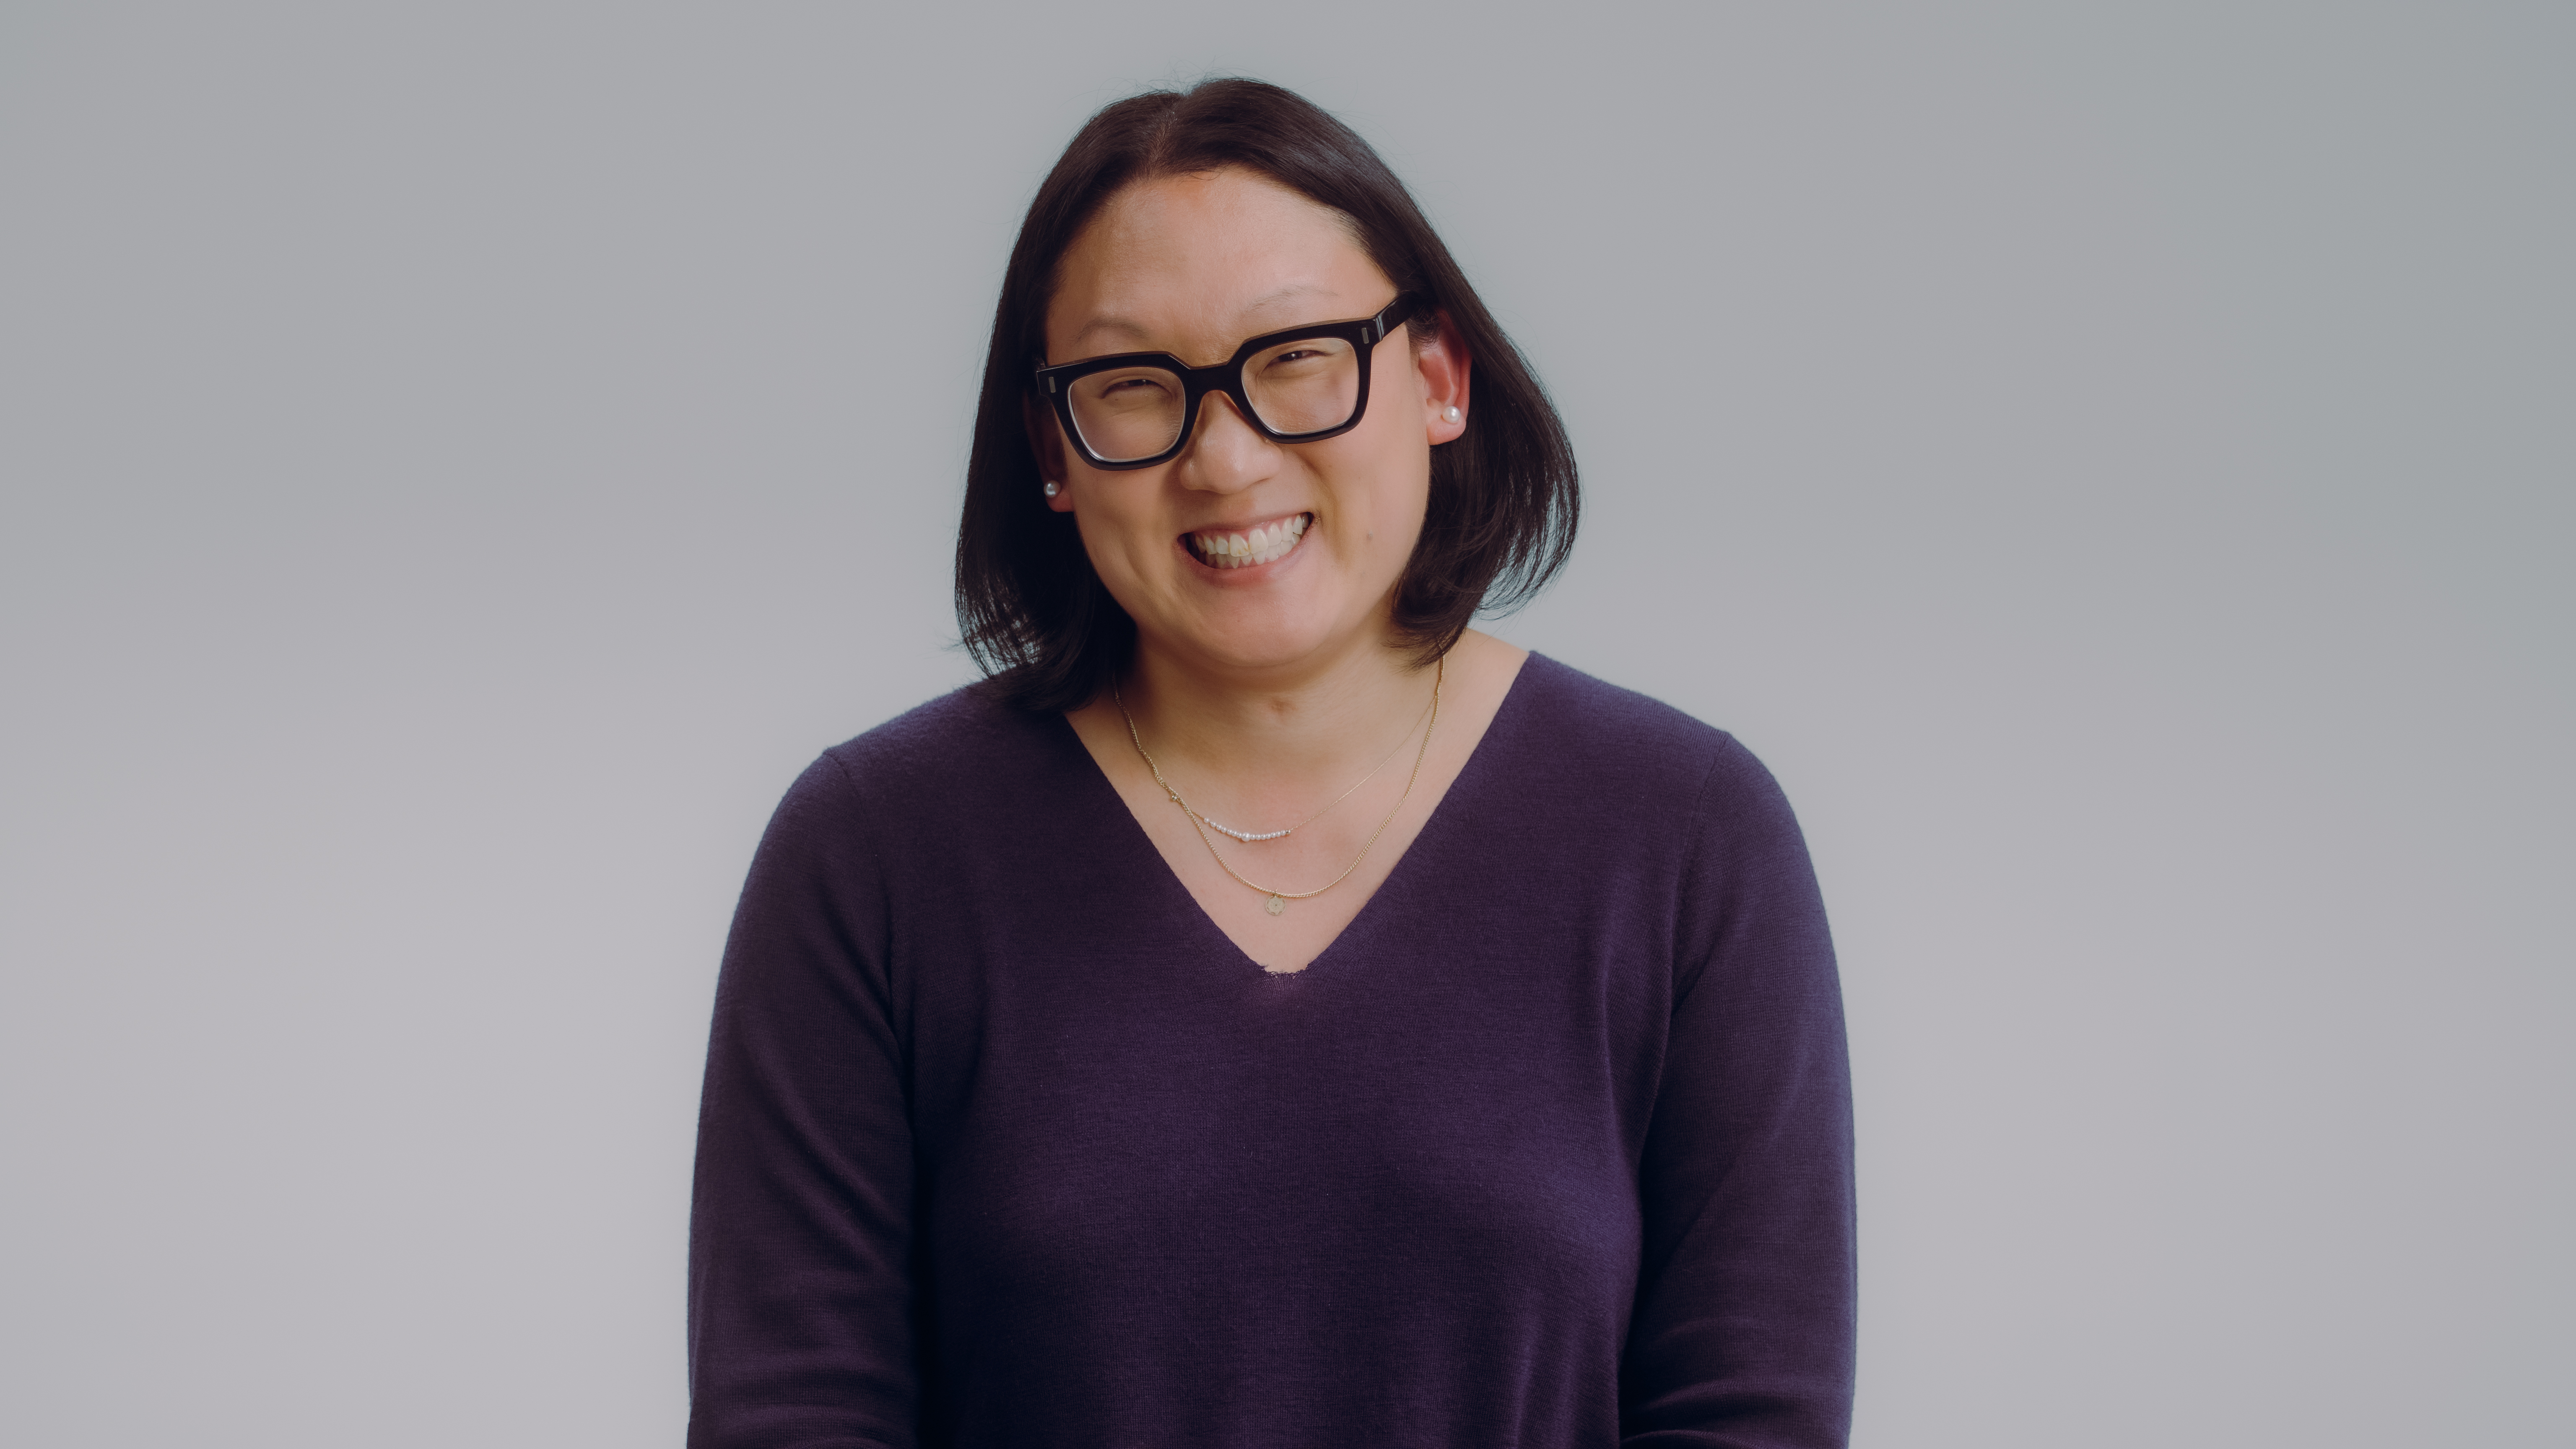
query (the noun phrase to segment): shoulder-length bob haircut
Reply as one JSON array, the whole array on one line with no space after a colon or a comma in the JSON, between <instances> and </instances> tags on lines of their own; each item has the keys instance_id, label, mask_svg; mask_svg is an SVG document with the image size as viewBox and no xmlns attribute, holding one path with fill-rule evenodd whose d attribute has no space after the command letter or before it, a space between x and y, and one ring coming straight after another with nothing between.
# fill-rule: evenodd
<instances>
[{"instance_id":1,"label":"shoulder-length bob haircut","mask_svg":"<svg viewBox=\"0 0 2576 1449\"><path fill-rule=\"evenodd\" d=\"M1155 91L1110 104L1083 125L1034 197L1010 257L992 330L969 464L956 566L956 602L964 644L1004 700L1029 711L1056 712L1088 703L1128 666L1135 644L1135 625L1094 573L1071 516L1046 508L1030 433L1033 417L1053 426L1052 414L1035 405L1033 371L1045 355L1044 320L1060 258L1106 200L1135 181L1240 166L1341 214L1360 246L1400 291L1425 299L1410 326L1417 345L1446 327L1472 360L1474 401L1462 437L1433 448L1425 525L1395 592L1394 621L1401 643L1426 663L1449 649L1480 609L1500 613L1529 600L1562 565L1571 547L1579 502L1575 462L1561 422L1534 375L1497 325L1402 184L1358 134L1288 89L1246 79L1217 79L1183 92Z\"/></svg>"}]
</instances>

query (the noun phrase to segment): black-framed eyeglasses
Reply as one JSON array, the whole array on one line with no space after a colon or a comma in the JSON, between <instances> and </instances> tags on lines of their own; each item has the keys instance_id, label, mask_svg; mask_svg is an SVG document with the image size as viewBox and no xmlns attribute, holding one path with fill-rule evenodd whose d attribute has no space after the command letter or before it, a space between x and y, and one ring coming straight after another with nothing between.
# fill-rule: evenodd
<instances>
[{"instance_id":1,"label":"black-framed eyeglasses","mask_svg":"<svg viewBox=\"0 0 2576 1449\"><path fill-rule=\"evenodd\" d=\"M1372 318L1306 325L1257 336L1243 343L1227 363L1196 369L1167 352L1122 353L1036 368L1035 377L1077 450L1092 467L1115 470L1149 467L1169 460L1183 448L1208 392L1224 392L1258 432L1275 443L1301 443L1330 438L1355 428L1365 414L1374 346L1416 313L1417 299L1402 293Z\"/></svg>"}]
</instances>

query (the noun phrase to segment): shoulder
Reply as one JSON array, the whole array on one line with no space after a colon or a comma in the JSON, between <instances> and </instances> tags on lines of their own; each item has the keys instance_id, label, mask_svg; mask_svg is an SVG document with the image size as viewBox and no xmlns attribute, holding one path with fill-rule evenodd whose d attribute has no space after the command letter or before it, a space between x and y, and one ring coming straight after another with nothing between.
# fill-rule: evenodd
<instances>
[{"instance_id":1,"label":"shoulder","mask_svg":"<svg viewBox=\"0 0 2576 1449\"><path fill-rule=\"evenodd\" d=\"M1787 798L1767 768L1733 736L1658 701L1533 654L1523 671L1529 690L1517 723L1525 738L1515 754L1541 784L1539 799L1555 798L1550 824L1566 826L1585 858L1615 873L1669 884L1676 956L1694 964L1730 958L1768 971L1782 961L1822 964L1830 980L1831 946L1811 857ZM1698 980L1696 964L1682 984ZM1730 941L1744 954L1729 956Z\"/></svg>"},{"instance_id":2,"label":"shoulder","mask_svg":"<svg viewBox=\"0 0 2576 1449\"><path fill-rule=\"evenodd\" d=\"M980 816L994 804L1062 788L1068 748L1080 749L1059 716L1031 714L1006 705L981 686L969 685L916 707L823 752L793 784L780 808L780 816L865 817L879 821L945 817L954 820Z\"/></svg>"},{"instance_id":3,"label":"shoulder","mask_svg":"<svg viewBox=\"0 0 2576 1449\"><path fill-rule=\"evenodd\" d=\"M1539 653L1530 654L1508 700L1509 743L1522 768L1632 801L1642 796L1715 805L1749 805L1779 797L1778 786L1762 763L1732 735L1647 695L1611 684Z\"/></svg>"},{"instance_id":4,"label":"shoulder","mask_svg":"<svg viewBox=\"0 0 2576 1449\"><path fill-rule=\"evenodd\" d=\"M1026 713L1002 702L982 685L969 685L916 707L824 752L823 760L837 767L863 788L895 787L909 781L938 786L1007 766L1016 759L1050 753L1048 747L1063 730L1058 717Z\"/></svg>"},{"instance_id":5,"label":"shoulder","mask_svg":"<svg viewBox=\"0 0 2576 1449\"><path fill-rule=\"evenodd\" d=\"M1696 882L1685 891L1727 893L1755 881L1812 879L1802 831L1781 788L1765 765L1732 735L1646 695L1616 686L1533 653L1496 724L1503 734L1495 776L1527 819L1545 820L1573 852L1608 870Z\"/></svg>"}]
</instances>

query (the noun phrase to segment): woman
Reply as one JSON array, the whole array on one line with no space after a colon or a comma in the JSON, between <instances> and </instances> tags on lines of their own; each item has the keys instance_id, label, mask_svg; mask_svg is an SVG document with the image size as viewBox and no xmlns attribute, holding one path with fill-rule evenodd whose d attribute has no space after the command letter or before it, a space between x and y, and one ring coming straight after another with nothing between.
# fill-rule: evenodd
<instances>
[{"instance_id":1,"label":"woman","mask_svg":"<svg viewBox=\"0 0 2576 1449\"><path fill-rule=\"evenodd\" d=\"M960 618L991 678L827 752L788 793L755 859L722 971L704 1100L691 1263L692 1444L708 1446L1841 1445L1852 1383L1853 1242L1848 1091L1837 985L1817 891L1790 811L1763 769L1726 735L1465 627L1476 609L1525 597L1565 556L1575 511L1573 461L1547 401L1397 181L1358 137L1289 92L1239 79L1121 101L1091 119L1039 191L1010 261L989 354L958 553Z\"/></svg>"}]
</instances>

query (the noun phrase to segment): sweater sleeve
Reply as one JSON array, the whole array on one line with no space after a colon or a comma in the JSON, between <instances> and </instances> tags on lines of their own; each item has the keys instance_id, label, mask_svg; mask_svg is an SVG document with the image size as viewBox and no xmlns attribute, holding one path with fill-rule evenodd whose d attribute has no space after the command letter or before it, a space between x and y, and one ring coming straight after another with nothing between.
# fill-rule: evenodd
<instances>
[{"instance_id":1,"label":"sweater sleeve","mask_svg":"<svg viewBox=\"0 0 2576 1449\"><path fill-rule=\"evenodd\" d=\"M1843 1017L1833 953L1810 860L1785 798L1762 765L1729 738L1702 787L1694 844L1683 872L1671 1022L1661 1078L1640 1166L1644 1256L1622 1378L1622 1442L1631 1449L1842 1449L1848 1438L1854 1372L1855 1242L1851 1101Z\"/></svg>"},{"instance_id":2,"label":"sweater sleeve","mask_svg":"<svg viewBox=\"0 0 2576 1449\"><path fill-rule=\"evenodd\" d=\"M902 1047L891 1002L882 875L865 836L866 813L851 780L828 754L805 772L776 811L756 855L730 933L718 984L700 1118L689 1250L690 1449L889 1449L914 1445L917 1389L910 1262L914 1171Z\"/></svg>"}]
</instances>

